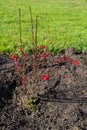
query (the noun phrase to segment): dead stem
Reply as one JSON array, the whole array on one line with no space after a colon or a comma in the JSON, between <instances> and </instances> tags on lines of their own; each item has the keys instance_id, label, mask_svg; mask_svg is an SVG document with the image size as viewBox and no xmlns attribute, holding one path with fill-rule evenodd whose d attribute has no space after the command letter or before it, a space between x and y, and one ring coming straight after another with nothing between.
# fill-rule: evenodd
<instances>
[{"instance_id":1,"label":"dead stem","mask_svg":"<svg viewBox=\"0 0 87 130\"><path fill-rule=\"evenodd\" d=\"M21 27L21 9L19 7L19 39L20 47L22 47L22 40Z\"/></svg>"},{"instance_id":2,"label":"dead stem","mask_svg":"<svg viewBox=\"0 0 87 130\"><path fill-rule=\"evenodd\" d=\"M38 76L37 74L38 70L38 62L37 64L38 58L38 53L37 40L37 34L38 20L36 16L35 30L34 32L34 26L33 22L32 13L31 6L30 8L30 14L31 22L31 26L32 40L32 51L33 55L32 53L33 59L33 64L32 62L33 66L32 64L33 71L32 69L33 73L32 81L34 92L35 90L36 84Z\"/></svg>"}]
</instances>

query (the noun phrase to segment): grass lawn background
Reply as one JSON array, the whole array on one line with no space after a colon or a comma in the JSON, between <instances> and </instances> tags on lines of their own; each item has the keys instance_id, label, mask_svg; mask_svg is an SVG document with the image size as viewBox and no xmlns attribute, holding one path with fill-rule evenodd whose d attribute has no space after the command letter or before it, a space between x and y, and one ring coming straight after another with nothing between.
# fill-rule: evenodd
<instances>
[{"instance_id":1,"label":"grass lawn background","mask_svg":"<svg viewBox=\"0 0 87 130\"><path fill-rule=\"evenodd\" d=\"M33 14L33 18L35 22L35 16L38 16L38 43L39 45L43 44L48 46L49 50L53 52L57 52L60 49L65 49L72 46L73 48L74 46L76 50L82 50L83 52L87 52L87 0L7 0L0 0L0 52L11 52L16 50L19 40L19 36L18 19L18 8L21 8L21 14L22 36L23 44L25 48L26 51L29 51L31 42L31 35L30 18L29 7L31 6Z\"/></svg>"}]
</instances>

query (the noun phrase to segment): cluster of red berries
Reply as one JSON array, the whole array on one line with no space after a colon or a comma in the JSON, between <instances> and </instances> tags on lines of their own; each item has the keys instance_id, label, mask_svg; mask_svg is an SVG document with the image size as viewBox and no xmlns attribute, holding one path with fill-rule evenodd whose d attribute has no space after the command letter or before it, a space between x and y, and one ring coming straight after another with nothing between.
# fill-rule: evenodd
<instances>
[{"instance_id":1,"label":"cluster of red berries","mask_svg":"<svg viewBox=\"0 0 87 130\"><path fill-rule=\"evenodd\" d=\"M66 57L68 56L62 56L64 57L60 57L56 62L55 60L55 63L59 63L66 62L64 61L70 62L77 66L81 65L80 64L79 61L74 59L75 58Z\"/></svg>"},{"instance_id":2,"label":"cluster of red berries","mask_svg":"<svg viewBox=\"0 0 87 130\"><path fill-rule=\"evenodd\" d=\"M23 65L23 63L21 63L18 56L14 54L10 54L10 58L14 61L15 67L17 68L17 72L20 73L22 69ZM28 54L24 52L23 54L24 58L25 59L27 55Z\"/></svg>"},{"instance_id":3,"label":"cluster of red berries","mask_svg":"<svg viewBox=\"0 0 87 130\"><path fill-rule=\"evenodd\" d=\"M17 72L21 75L21 79L22 81L21 82L22 86L27 88L26 85L27 74L24 74L23 70L22 72L24 63L26 60L22 61L22 64L20 61L18 56L14 54L10 54L11 59L13 60L16 68L17 68ZM46 46L42 45L40 47L40 53L41 51L40 55L40 59L41 61L45 59L49 56L49 52L45 52L45 50ZM46 74L41 75L41 80L49 80L50 79L50 75L48 69L46 70ZM24 52L24 48L20 48L21 51L23 55L23 59L26 59L27 54L28 53ZM28 88L29 88L29 87L28 86Z\"/></svg>"},{"instance_id":4,"label":"cluster of red berries","mask_svg":"<svg viewBox=\"0 0 87 130\"><path fill-rule=\"evenodd\" d=\"M50 78L49 70L50 71L49 69L46 69L45 73L47 74L43 74L41 77L41 80L49 80Z\"/></svg>"},{"instance_id":5,"label":"cluster of red berries","mask_svg":"<svg viewBox=\"0 0 87 130\"><path fill-rule=\"evenodd\" d=\"M26 73L25 75L23 71L24 61L20 61L19 57L17 56L19 55L11 54L10 53L10 57L14 62L14 64L17 69L18 74L20 74L22 82L21 80L22 87L23 86L25 86L27 77ZM21 49L23 56L23 58L26 59L27 53L23 51L25 50L22 48ZM19 80L18 82L20 82ZM23 59L22 58L22 60L23 60Z\"/></svg>"},{"instance_id":6,"label":"cluster of red berries","mask_svg":"<svg viewBox=\"0 0 87 130\"><path fill-rule=\"evenodd\" d=\"M45 52L45 50L46 46L42 45L40 46L41 52L40 59L43 60L47 58L50 54L49 52ZM46 72L45 70L46 74L41 75L41 78L40 76L41 80L49 80L50 78L49 69L46 69Z\"/></svg>"},{"instance_id":7,"label":"cluster of red berries","mask_svg":"<svg viewBox=\"0 0 87 130\"><path fill-rule=\"evenodd\" d=\"M45 50L46 46L42 45L40 47L41 52L40 59L43 60L48 57L50 53L49 52L45 52Z\"/></svg>"},{"instance_id":8,"label":"cluster of red berries","mask_svg":"<svg viewBox=\"0 0 87 130\"><path fill-rule=\"evenodd\" d=\"M26 69L22 67L24 67L24 63L26 62L25 58L26 59L27 54L24 50L24 48L20 48L21 52L22 52L24 61L22 61L22 64L20 61L18 56L13 54L10 54L11 59L14 60L15 65L17 69L17 72L22 75L21 78L22 81L21 82L22 86L27 88L28 89L30 88L25 86L28 86L26 84L27 74L26 74L22 71L25 71L22 69ZM62 63L68 61L66 62L70 62L77 66L81 65L80 64L79 61L74 59L67 56L61 56L61 58L60 56L58 60L55 60L55 63ZM45 60L50 54L49 52L46 52L46 46L42 45L41 45L39 49L40 49L40 53L39 57L40 55L40 60L41 62ZM46 69L45 73L40 76L40 79L45 81L50 80L51 76L50 78L50 70L48 69ZM65 79L66 79L69 77L66 75L61 76Z\"/></svg>"},{"instance_id":9,"label":"cluster of red berries","mask_svg":"<svg viewBox=\"0 0 87 130\"><path fill-rule=\"evenodd\" d=\"M76 66L79 66L80 64L80 62L79 61L74 59L75 58L71 58L67 56L60 56L62 57L58 57L60 58L54 62L57 63L61 63L66 62L70 62ZM69 78L68 75L63 75L62 78L64 79L68 79Z\"/></svg>"}]
</instances>

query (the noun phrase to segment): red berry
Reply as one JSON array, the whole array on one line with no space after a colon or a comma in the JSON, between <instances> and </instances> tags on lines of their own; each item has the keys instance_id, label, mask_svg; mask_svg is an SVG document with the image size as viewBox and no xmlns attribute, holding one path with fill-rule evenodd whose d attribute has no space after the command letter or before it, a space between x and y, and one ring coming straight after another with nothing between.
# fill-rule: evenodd
<instances>
[{"instance_id":1,"label":"red berry","mask_svg":"<svg viewBox=\"0 0 87 130\"><path fill-rule=\"evenodd\" d=\"M16 62L15 66L18 67L19 66Z\"/></svg>"},{"instance_id":2,"label":"red berry","mask_svg":"<svg viewBox=\"0 0 87 130\"><path fill-rule=\"evenodd\" d=\"M45 72L48 73L49 73L49 69L46 69Z\"/></svg>"},{"instance_id":3,"label":"red berry","mask_svg":"<svg viewBox=\"0 0 87 130\"><path fill-rule=\"evenodd\" d=\"M25 51L23 55L24 55L25 58L27 55L27 53Z\"/></svg>"},{"instance_id":4,"label":"red berry","mask_svg":"<svg viewBox=\"0 0 87 130\"><path fill-rule=\"evenodd\" d=\"M46 46L42 45L41 44L40 49L44 49L45 47Z\"/></svg>"},{"instance_id":5,"label":"red berry","mask_svg":"<svg viewBox=\"0 0 87 130\"><path fill-rule=\"evenodd\" d=\"M20 73L20 69L16 70L19 72L17 73Z\"/></svg>"},{"instance_id":6,"label":"red berry","mask_svg":"<svg viewBox=\"0 0 87 130\"><path fill-rule=\"evenodd\" d=\"M45 57L43 53L41 56L41 60L44 60Z\"/></svg>"},{"instance_id":7,"label":"red berry","mask_svg":"<svg viewBox=\"0 0 87 130\"><path fill-rule=\"evenodd\" d=\"M43 80L49 80L50 79L50 75L42 75L41 78Z\"/></svg>"},{"instance_id":8,"label":"red berry","mask_svg":"<svg viewBox=\"0 0 87 130\"><path fill-rule=\"evenodd\" d=\"M68 75L63 75L62 77L65 79L69 78L68 77Z\"/></svg>"},{"instance_id":9,"label":"red berry","mask_svg":"<svg viewBox=\"0 0 87 130\"><path fill-rule=\"evenodd\" d=\"M81 64L76 60L75 59L74 63L77 67L78 66Z\"/></svg>"},{"instance_id":10,"label":"red berry","mask_svg":"<svg viewBox=\"0 0 87 130\"><path fill-rule=\"evenodd\" d=\"M50 56L49 55L49 52L46 52L46 57Z\"/></svg>"},{"instance_id":11,"label":"red berry","mask_svg":"<svg viewBox=\"0 0 87 130\"><path fill-rule=\"evenodd\" d=\"M24 52L24 48L21 47L20 49L23 53Z\"/></svg>"},{"instance_id":12,"label":"red berry","mask_svg":"<svg viewBox=\"0 0 87 130\"><path fill-rule=\"evenodd\" d=\"M24 75L23 78L23 80L26 80L27 76L28 75Z\"/></svg>"},{"instance_id":13,"label":"red berry","mask_svg":"<svg viewBox=\"0 0 87 130\"><path fill-rule=\"evenodd\" d=\"M24 65L20 64L20 68L21 67Z\"/></svg>"},{"instance_id":14,"label":"red berry","mask_svg":"<svg viewBox=\"0 0 87 130\"><path fill-rule=\"evenodd\" d=\"M25 83L26 82L22 81L22 86L25 86Z\"/></svg>"}]
</instances>

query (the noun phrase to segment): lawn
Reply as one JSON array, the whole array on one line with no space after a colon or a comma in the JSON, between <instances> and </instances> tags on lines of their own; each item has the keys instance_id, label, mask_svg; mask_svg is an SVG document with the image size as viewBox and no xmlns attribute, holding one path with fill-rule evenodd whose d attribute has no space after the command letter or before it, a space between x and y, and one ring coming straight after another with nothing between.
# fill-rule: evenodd
<instances>
[{"instance_id":1,"label":"lawn","mask_svg":"<svg viewBox=\"0 0 87 130\"><path fill-rule=\"evenodd\" d=\"M22 35L22 40L26 51L28 51L30 50L31 38L31 33L30 18L29 7L31 6L33 14L33 18L35 22L35 16L38 16L38 43L39 45L43 44L48 46L49 50L53 52L56 52L61 49L65 49L72 46L73 47L77 50L82 50L83 52L87 52L87 0L20 0L22 1L14 0L0 0L0 47L0 52L11 52L16 50L19 42L19 35L18 16L18 10L20 7L21 11L21 15Z\"/></svg>"}]
</instances>

